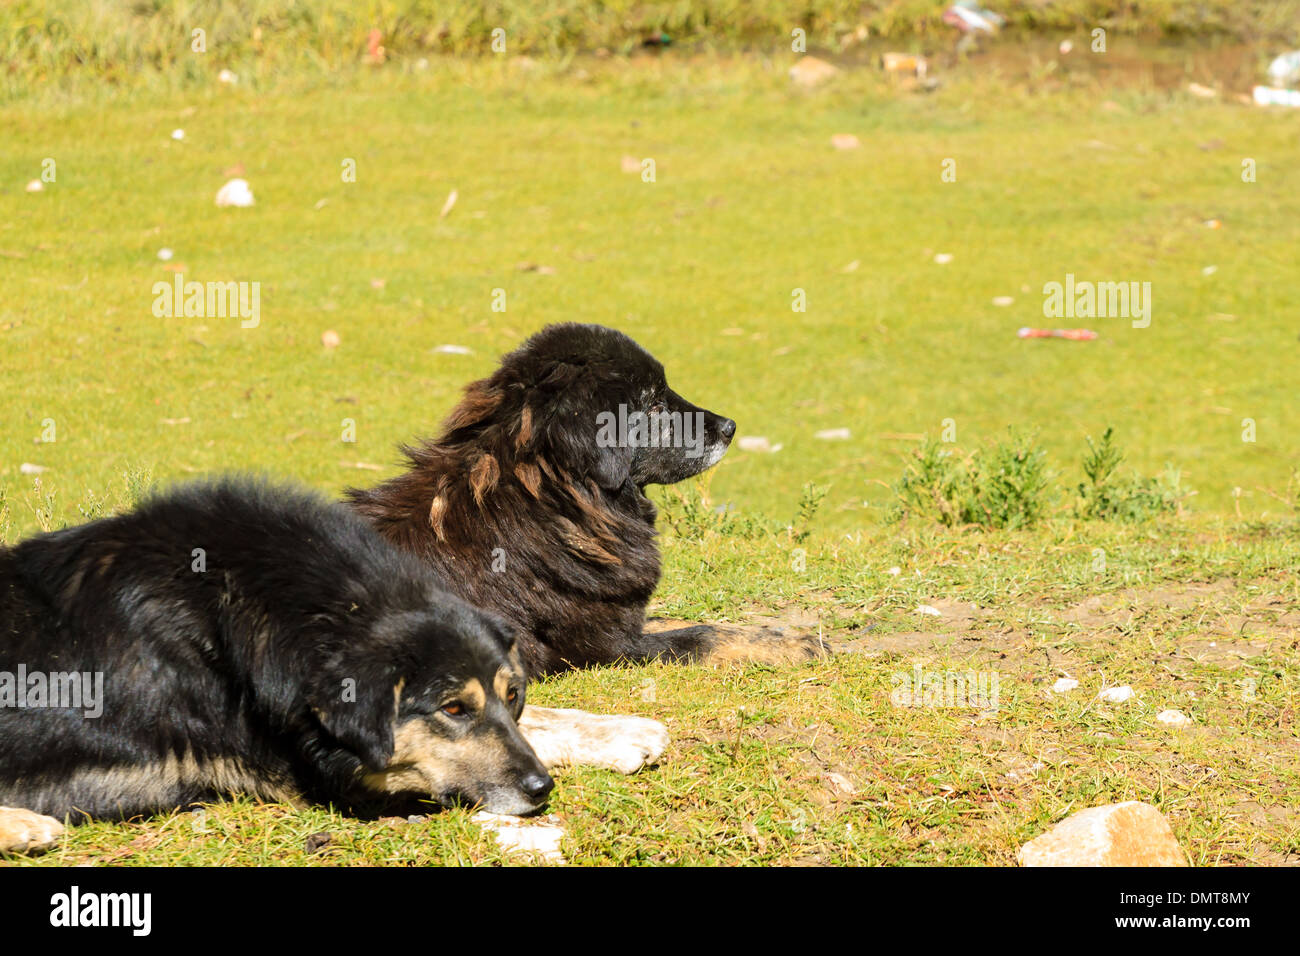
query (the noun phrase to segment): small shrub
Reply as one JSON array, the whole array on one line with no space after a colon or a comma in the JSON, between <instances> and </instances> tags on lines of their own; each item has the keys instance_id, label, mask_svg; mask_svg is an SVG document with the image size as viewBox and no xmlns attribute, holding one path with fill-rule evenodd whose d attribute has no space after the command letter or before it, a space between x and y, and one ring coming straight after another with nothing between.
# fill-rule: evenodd
<instances>
[{"instance_id":1,"label":"small shrub","mask_svg":"<svg viewBox=\"0 0 1300 956\"><path fill-rule=\"evenodd\" d=\"M1081 519L1139 522L1149 520L1161 514L1178 512L1181 501L1190 495L1182 486L1181 473L1170 466L1158 477L1150 478L1134 474L1120 474L1119 467L1125 457L1114 443L1113 428L1108 427L1099 443L1088 437L1089 453L1083 458L1082 467L1086 481L1079 483L1074 514Z\"/></svg>"}]
</instances>

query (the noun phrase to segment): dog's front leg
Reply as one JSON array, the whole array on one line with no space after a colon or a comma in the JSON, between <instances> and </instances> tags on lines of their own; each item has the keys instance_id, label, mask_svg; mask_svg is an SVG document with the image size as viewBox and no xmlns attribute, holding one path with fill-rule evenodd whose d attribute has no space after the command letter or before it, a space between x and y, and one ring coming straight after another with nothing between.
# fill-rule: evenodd
<instances>
[{"instance_id":1,"label":"dog's front leg","mask_svg":"<svg viewBox=\"0 0 1300 956\"><path fill-rule=\"evenodd\" d=\"M63 823L53 818L22 809L0 807L0 852L21 853L43 851L52 847L64 831Z\"/></svg>"},{"instance_id":2,"label":"dog's front leg","mask_svg":"<svg viewBox=\"0 0 1300 956\"><path fill-rule=\"evenodd\" d=\"M579 710L544 708L529 705L525 707L519 721L520 730L546 768L575 765L594 766L630 774L658 760L669 743L668 729L660 722L643 717L616 715L598 715Z\"/></svg>"}]
</instances>

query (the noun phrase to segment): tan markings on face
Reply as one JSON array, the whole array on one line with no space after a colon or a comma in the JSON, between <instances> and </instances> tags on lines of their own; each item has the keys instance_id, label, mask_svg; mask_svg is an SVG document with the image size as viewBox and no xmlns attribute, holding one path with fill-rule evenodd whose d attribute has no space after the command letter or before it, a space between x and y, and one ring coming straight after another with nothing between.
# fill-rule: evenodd
<instances>
[{"instance_id":1,"label":"tan markings on face","mask_svg":"<svg viewBox=\"0 0 1300 956\"><path fill-rule=\"evenodd\" d=\"M509 694L511 687L517 682L517 673L511 666L502 666L494 677L494 690L500 700L510 706Z\"/></svg>"},{"instance_id":2,"label":"tan markings on face","mask_svg":"<svg viewBox=\"0 0 1300 956\"><path fill-rule=\"evenodd\" d=\"M364 774L361 782L371 790L386 793L417 793L436 796L451 792L473 795L493 786L510 785L511 776L506 749L496 735L467 734L457 741L438 735L425 718L413 718L396 728L394 755L388 767L382 772Z\"/></svg>"},{"instance_id":3,"label":"tan markings on face","mask_svg":"<svg viewBox=\"0 0 1300 956\"><path fill-rule=\"evenodd\" d=\"M468 708L472 712L481 711L486 704L486 693L481 682L476 678L469 678L462 687L458 697Z\"/></svg>"}]
</instances>

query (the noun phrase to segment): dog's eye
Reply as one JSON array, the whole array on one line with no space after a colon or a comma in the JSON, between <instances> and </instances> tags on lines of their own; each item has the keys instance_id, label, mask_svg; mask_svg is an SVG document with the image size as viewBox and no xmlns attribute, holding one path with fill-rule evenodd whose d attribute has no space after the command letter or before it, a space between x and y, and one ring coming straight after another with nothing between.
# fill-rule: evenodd
<instances>
[{"instance_id":1,"label":"dog's eye","mask_svg":"<svg viewBox=\"0 0 1300 956\"><path fill-rule=\"evenodd\" d=\"M507 697L507 701L513 704L518 698L518 692L516 688L511 688L508 692Z\"/></svg>"},{"instance_id":2,"label":"dog's eye","mask_svg":"<svg viewBox=\"0 0 1300 956\"><path fill-rule=\"evenodd\" d=\"M466 716L467 712L462 702L458 701L452 701L442 706L441 711L448 716L457 717L461 717Z\"/></svg>"}]
</instances>

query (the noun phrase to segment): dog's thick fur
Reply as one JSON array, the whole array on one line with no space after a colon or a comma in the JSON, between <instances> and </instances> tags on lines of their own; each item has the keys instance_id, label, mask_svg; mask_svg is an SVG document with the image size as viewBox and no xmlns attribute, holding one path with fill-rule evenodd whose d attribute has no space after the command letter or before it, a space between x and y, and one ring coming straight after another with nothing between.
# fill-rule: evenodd
<instances>
[{"instance_id":1,"label":"dog's thick fur","mask_svg":"<svg viewBox=\"0 0 1300 956\"><path fill-rule=\"evenodd\" d=\"M695 406L668 387L663 366L628 336L598 325L560 324L546 327L506 357L492 376L469 385L438 439L403 448L410 470L376 487L348 491L348 501L389 540L436 568L447 586L474 605L492 611L515 626L529 675L621 660L701 658L716 652L718 641L706 627L648 634L644 627L646 606L661 576L653 505L643 493L646 485L674 483L710 468L723 457L735 432L735 422ZM664 421L666 430L656 444L600 441L601 415L618 415L621 409ZM785 658L809 657L819 651L810 641L785 639ZM686 422L698 423L698 447L687 446ZM772 659L769 647L758 658Z\"/></svg>"},{"instance_id":2,"label":"dog's thick fur","mask_svg":"<svg viewBox=\"0 0 1300 956\"><path fill-rule=\"evenodd\" d=\"M392 548L344 506L283 487L230 479L192 485L148 501L131 513L36 537L0 552L0 804L67 819L126 818L242 793L272 800L352 804L412 797L477 804L499 813L526 813L542 805L553 783L516 726L524 703L525 674L509 628L441 589L429 568ZM24 672L103 674L101 716L26 697L17 708L13 675ZM44 832L18 811L0 809L0 829L10 848L42 844Z\"/></svg>"}]
</instances>

